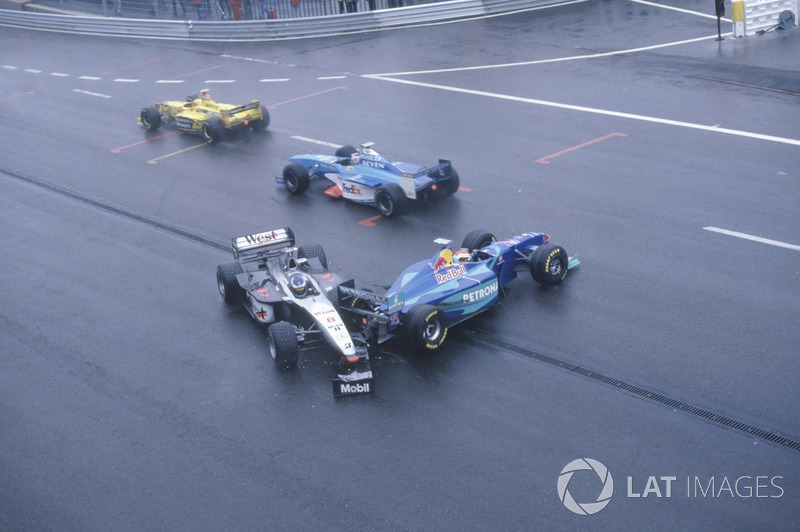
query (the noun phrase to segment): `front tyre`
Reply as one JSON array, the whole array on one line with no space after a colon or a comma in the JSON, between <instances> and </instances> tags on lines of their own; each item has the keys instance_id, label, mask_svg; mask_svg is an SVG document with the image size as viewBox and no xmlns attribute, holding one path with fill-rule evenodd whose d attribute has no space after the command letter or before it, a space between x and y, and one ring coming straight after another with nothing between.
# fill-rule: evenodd
<instances>
[{"instance_id":1,"label":"front tyre","mask_svg":"<svg viewBox=\"0 0 800 532\"><path fill-rule=\"evenodd\" d=\"M243 271L239 262L229 262L218 266L216 275L218 290L224 302L229 305L235 303L238 299L242 292L242 289L238 283L236 276Z\"/></svg>"},{"instance_id":2,"label":"front tyre","mask_svg":"<svg viewBox=\"0 0 800 532\"><path fill-rule=\"evenodd\" d=\"M406 201L405 193L401 187L393 182L379 187L375 193L375 203L378 210L382 215L388 218L393 218L401 215L405 211Z\"/></svg>"},{"instance_id":3,"label":"front tyre","mask_svg":"<svg viewBox=\"0 0 800 532\"><path fill-rule=\"evenodd\" d=\"M328 262L324 250L320 244L311 244L310 245L302 246L298 249L298 258L303 258L308 259L313 258L317 258L322 268L326 270L328 269Z\"/></svg>"},{"instance_id":4,"label":"front tyre","mask_svg":"<svg viewBox=\"0 0 800 532\"><path fill-rule=\"evenodd\" d=\"M202 135L208 144L221 141L225 133L225 127L221 119L217 117L212 117L202 123L201 130Z\"/></svg>"},{"instance_id":5,"label":"front tyre","mask_svg":"<svg viewBox=\"0 0 800 532\"><path fill-rule=\"evenodd\" d=\"M445 313L440 309L431 305L418 305L410 308L406 314L403 330L405 337L416 350L423 352L433 352L439 349L444 343L448 331Z\"/></svg>"},{"instance_id":6,"label":"front tyre","mask_svg":"<svg viewBox=\"0 0 800 532\"><path fill-rule=\"evenodd\" d=\"M293 163L286 166L283 171L283 178L286 189L292 194L297 195L301 194L307 190L310 184L310 177L307 169L301 164L297 163Z\"/></svg>"},{"instance_id":7,"label":"front tyre","mask_svg":"<svg viewBox=\"0 0 800 532\"><path fill-rule=\"evenodd\" d=\"M567 252L562 247L548 243L540 246L533 252L530 262L530 272L535 282L549 286L554 286L560 283L567 276L569 259Z\"/></svg>"},{"instance_id":8,"label":"front tyre","mask_svg":"<svg viewBox=\"0 0 800 532\"><path fill-rule=\"evenodd\" d=\"M296 366L298 361L299 346L294 326L284 320L270 325L268 332L268 340L270 353L277 367L282 368L290 368Z\"/></svg>"},{"instance_id":9,"label":"front tyre","mask_svg":"<svg viewBox=\"0 0 800 532\"><path fill-rule=\"evenodd\" d=\"M345 145L340 147L336 149L335 156L337 157L350 159L354 153L357 153L358 151L354 146L350 145Z\"/></svg>"},{"instance_id":10,"label":"front tyre","mask_svg":"<svg viewBox=\"0 0 800 532\"><path fill-rule=\"evenodd\" d=\"M160 111L155 107L146 107L141 110L140 117L141 122L145 129L152 131L158 129L162 123Z\"/></svg>"},{"instance_id":11,"label":"front tyre","mask_svg":"<svg viewBox=\"0 0 800 532\"><path fill-rule=\"evenodd\" d=\"M471 252L475 250L481 249L490 245L497 240L494 234L481 229L477 229L469 232L462 241L462 248L464 248Z\"/></svg>"}]
</instances>

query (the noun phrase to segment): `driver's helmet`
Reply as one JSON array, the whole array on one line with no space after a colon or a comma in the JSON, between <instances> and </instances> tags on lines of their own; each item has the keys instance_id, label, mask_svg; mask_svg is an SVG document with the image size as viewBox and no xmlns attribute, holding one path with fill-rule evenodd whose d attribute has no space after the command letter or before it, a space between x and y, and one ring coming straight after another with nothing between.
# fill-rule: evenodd
<instances>
[{"instance_id":1,"label":"driver's helmet","mask_svg":"<svg viewBox=\"0 0 800 532\"><path fill-rule=\"evenodd\" d=\"M361 156L360 153L356 152L351 155L351 165L355 166L360 164L360 160Z\"/></svg>"},{"instance_id":2,"label":"driver's helmet","mask_svg":"<svg viewBox=\"0 0 800 532\"><path fill-rule=\"evenodd\" d=\"M295 296L300 298L305 297L308 293L309 289L309 285L308 281L305 276L299 273L293 273L289 278L289 285L290 289Z\"/></svg>"},{"instance_id":3,"label":"driver's helmet","mask_svg":"<svg viewBox=\"0 0 800 532\"><path fill-rule=\"evenodd\" d=\"M211 100L210 91L209 89L203 89L198 93L198 98L204 100Z\"/></svg>"},{"instance_id":4,"label":"driver's helmet","mask_svg":"<svg viewBox=\"0 0 800 532\"><path fill-rule=\"evenodd\" d=\"M472 261L472 257L470 252L464 249L459 249L453 253L453 261L456 263L468 263Z\"/></svg>"}]
</instances>

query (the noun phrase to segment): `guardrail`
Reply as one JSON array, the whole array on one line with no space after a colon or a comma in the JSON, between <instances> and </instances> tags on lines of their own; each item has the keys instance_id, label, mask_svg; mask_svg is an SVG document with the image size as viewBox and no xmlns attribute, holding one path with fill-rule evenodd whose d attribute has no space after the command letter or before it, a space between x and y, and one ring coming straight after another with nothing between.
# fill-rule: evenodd
<instances>
[{"instance_id":1,"label":"guardrail","mask_svg":"<svg viewBox=\"0 0 800 532\"><path fill-rule=\"evenodd\" d=\"M30 12L36 4L28 4L25 11L6 9L0 9L0 26L5 26L46 31L162 39L225 41L253 41L287 39L363 32L415 26L437 22L445 22L566 3L570 0L452 0L444 2L371 11L300 18L234 21L190 21L117 18L79 14L59 14Z\"/></svg>"}]
</instances>

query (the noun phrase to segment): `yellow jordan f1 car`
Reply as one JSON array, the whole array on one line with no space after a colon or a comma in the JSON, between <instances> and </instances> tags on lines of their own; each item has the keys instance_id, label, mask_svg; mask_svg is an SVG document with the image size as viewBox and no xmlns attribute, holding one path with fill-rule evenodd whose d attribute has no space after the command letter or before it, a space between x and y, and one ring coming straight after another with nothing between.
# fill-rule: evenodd
<instances>
[{"instance_id":1,"label":"yellow jordan f1 car","mask_svg":"<svg viewBox=\"0 0 800 532\"><path fill-rule=\"evenodd\" d=\"M262 131L269 125L270 117L267 110L257 99L240 106L215 102L209 95L208 90L203 89L199 94L187 97L185 101L163 101L142 109L137 122L148 130L156 130L164 123L174 122L178 130L202 135L208 143L214 143L222 139L230 131L250 128L255 131Z\"/></svg>"}]
</instances>

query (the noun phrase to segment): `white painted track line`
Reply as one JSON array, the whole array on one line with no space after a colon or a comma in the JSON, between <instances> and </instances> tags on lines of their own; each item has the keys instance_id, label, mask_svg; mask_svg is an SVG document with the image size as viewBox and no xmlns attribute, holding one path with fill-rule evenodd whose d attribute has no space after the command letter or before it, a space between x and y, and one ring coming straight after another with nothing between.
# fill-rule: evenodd
<instances>
[{"instance_id":1,"label":"white painted track line","mask_svg":"<svg viewBox=\"0 0 800 532\"><path fill-rule=\"evenodd\" d=\"M753 241L774 246L793 250L800 251L800 245L796 245L774 240L739 232L719 228L711 226L708 226L703 228L705 230L739 238Z\"/></svg>"},{"instance_id":2,"label":"white painted track line","mask_svg":"<svg viewBox=\"0 0 800 532\"><path fill-rule=\"evenodd\" d=\"M456 87L374 75L365 75L366 78L460 93L550 107L622 118L712 132L744 137L792 145L800 146L800 139L787 138L733 129L718 127L714 125L706 125L648 116L561 103L490 92Z\"/></svg>"},{"instance_id":3,"label":"white painted track line","mask_svg":"<svg viewBox=\"0 0 800 532\"><path fill-rule=\"evenodd\" d=\"M335 148L341 147L341 145L321 140L300 136L292 136L291 138L293 139L311 143L325 146Z\"/></svg>"}]
</instances>

